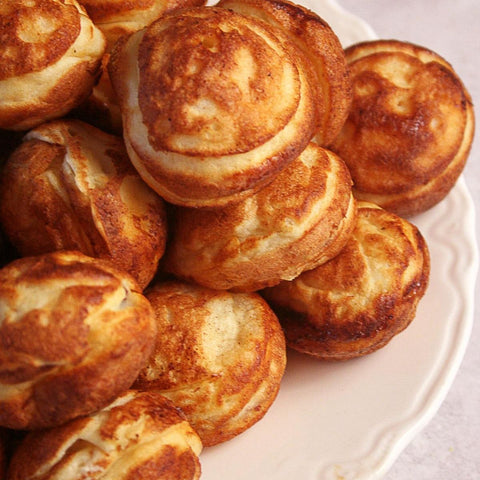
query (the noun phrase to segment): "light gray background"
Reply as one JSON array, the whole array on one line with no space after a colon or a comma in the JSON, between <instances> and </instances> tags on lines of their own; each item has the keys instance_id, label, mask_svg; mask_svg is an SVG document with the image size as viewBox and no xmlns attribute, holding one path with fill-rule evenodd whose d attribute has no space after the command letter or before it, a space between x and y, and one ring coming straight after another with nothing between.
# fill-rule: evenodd
<instances>
[{"instance_id":1,"label":"light gray background","mask_svg":"<svg viewBox=\"0 0 480 480\"><path fill-rule=\"evenodd\" d=\"M480 118L478 106L480 102L480 0L337 0L340 5L368 22L380 38L389 38L409 41L429 48L442 56L453 65L472 96L476 109L477 129L473 146L464 174L476 206L476 236L480 238ZM474 326L467 351L453 385L437 414L404 451L388 473L385 480L480 480L480 305L476 305ZM476 284L476 298L480 298L480 284Z\"/></svg>"}]
</instances>

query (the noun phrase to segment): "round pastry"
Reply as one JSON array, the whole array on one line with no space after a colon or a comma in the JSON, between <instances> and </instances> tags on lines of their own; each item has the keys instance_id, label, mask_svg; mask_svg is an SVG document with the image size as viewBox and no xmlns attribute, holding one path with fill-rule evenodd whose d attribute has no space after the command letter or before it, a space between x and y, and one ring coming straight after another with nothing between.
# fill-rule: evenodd
<instances>
[{"instance_id":1,"label":"round pastry","mask_svg":"<svg viewBox=\"0 0 480 480\"><path fill-rule=\"evenodd\" d=\"M282 29L296 44L306 56L308 62L312 64L316 73L316 106L318 110L318 128L315 135L315 141L321 145L329 145L339 133L347 117L351 102L351 88L347 65L343 48L336 34L327 23L315 13L302 6L286 0L220 0L217 6L235 10L240 13L256 17Z\"/></svg>"},{"instance_id":2,"label":"round pastry","mask_svg":"<svg viewBox=\"0 0 480 480\"><path fill-rule=\"evenodd\" d=\"M0 183L0 221L8 237L23 256L35 255L57 250L78 250L90 256L111 260L117 267L130 273L143 289L148 284L155 274L159 261L164 252L167 232L165 202L145 184L131 164L121 138L107 134L79 120L57 120L44 124L29 132L7 162Z\"/></svg>"},{"instance_id":3,"label":"round pastry","mask_svg":"<svg viewBox=\"0 0 480 480\"><path fill-rule=\"evenodd\" d=\"M158 329L155 350L133 386L143 390L158 391L172 400L185 414L193 428L199 435L204 446L210 446L230 439L244 431L263 417L276 397L285 368L286 361L285 340L277 318L262 298L257 293L235 293L216 291L197 286L173 281L155 284L146 294L155 311Z\"/></svg>"},{"instance_id":4,"label":"round pastry","mask_svg":"<svg viewBox=\"0 0 480 480\"><path fill-rule=\"evenodd\" d=\"M345 247L334 259L310 271L305 272L291 282L284 282L262 292L279 317L285 332L287 345L296 350L324 360L345 360L368 354L384 346L396 335L408 326L415 316L417 305L426 291L430 270L429 252L424 239L418 229L408 221L375 205L359 201L356 227Z\"/></svg>"},{"instance_id":5,"label":"round pastry","mask_svg":"<svg viewBox=\"0 0 480 480\"><path fill-rule=\"evenodd\" d=\"M201 441L183 416L168 399L158 394L146 392L142 393L130 390L120 396L105 408L88 416L76 419L56 428L28 433L14 453L9 469L8 480L21 480L39 478L43 480L61 479L66 480L93 479L112 480L197 480L200 476L200 467L198 456L202 449Z\"/></svg>"},{"instance_id":6,"label":"round pastry","mask_svg":"<svg viewBox=\"0 0 480 480\"><path fill-rule=\"evenodd\" d=\"M394 40L378 40L352 45L346 51L353 87L353 102L351 112L341 132L332 147L344 160L350 169L354 183L354 193L359 199L373 202L393 212L406 217L425 211L443 199L454 185L463 169L469 153L474 131L474 113L470 96L450 64L435 53L419 46Z\"/></svg>"},{"instance_id":7,"label":"round pastry","mask_svg":"<svg viewBox=\"0 0 480 480\"><path fill-rule=\"evenodd\" d=\"M58 425L77 416L84 415L103 407L132 384L151 353L156 331L154 315L151 306L131 277L113 267L109 262L91 258L77 252L56 252L34 257L26 257L12 262L0 270L0 426L15 429L34 429Z\"/></svg>"},{"instance_id":8,"label":"round pastry","mask_svg":"<svg viewBox=\"0 0 480 480\"><path fill-rule=\"evenodd\" d=\"M198 7L179 11L164 16L145 29L119 41L113 51L109 65L110 76L121 107L125 141L131 160L146 182L169 202L186 206L220 206L244 198L268 183L307 146L315 131L316 115L310 72L306 72L297 58L294 43L283 40L282 32L252 17L247 17L226 9L213 7Z\"/></svg>"},{"instance_id":9,"label":"round pastry","mask_svg":"<svg viewBox=\"0 0 480 480\"><path fill-rule=\"evenodd\" d=\"M42 123L47 120L61 117L87 98L100 72L101 60L106 46L103 34L92 22L82 7L74 0L2 0L0 11L0 29L2 33L0 50L0 128L12 130L26 130Z\"/></svg>"},{"instance_id":10,"label":"round pastry","mask_svg":"<svg viewBox=\"0 0 480 480\"><path fill-rule=\"evenodd\" d=\"M165 255L164 268L176 276L211 288L241 291L253 291L279 283L283 279L291 280L305 270L313 268L336 255L345 244L355 224L355 202L351 192L351 179L347 168L342 160L335 154L311 143L300 156L278 175L268 186L242 201L222 208L206 209L178 208L172 224L172 237Z\"/></svg>"},{"instance_id":11,"label":"round pastry","mask_svg":"<svg viewBox=\"0 0 480 480\"><path fill-rule=\"evenodd\" d=\"M110 51L116 41L123 35L128 35L145 27L163 15L176 9L204 5L206 0L133 0L129 1L121 0L78 0L80 4L84 6L88 14L96 26L102 31L106 38L107 42L107 51Z\"/></svg>"}]
</instances>

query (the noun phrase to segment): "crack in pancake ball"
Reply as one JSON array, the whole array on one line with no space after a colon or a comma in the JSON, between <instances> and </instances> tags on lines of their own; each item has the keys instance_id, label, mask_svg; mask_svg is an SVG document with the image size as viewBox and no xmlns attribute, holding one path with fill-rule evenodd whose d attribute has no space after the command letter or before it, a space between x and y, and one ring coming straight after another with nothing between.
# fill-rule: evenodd
<instances>
[{"instance_id":1,"label":"crack in pancake ball","mask_svg":"<svg viewBox=\"0 0 480 480\"><path fill-rule=\"evenodd\" d=\"M341 132L331 147L348 164L354 183L354 194L358 199L372 202L404 217L409 217L427 210L442 200L452 188L463 170L469 153L474 131L474 113L470 95L450 64L434 52L420 46L393 40L379 40L353 45L345 50L353 86L353 101L350 114Z\"/></svg>"},{"instance_id":2,"label":"crack in pancake ball","mask_svg":"<svg viewBox=\"0 0 480 480\"><path fill-rule=\"evenodd\" d=\"M156 332L154 313L148 301L140 292L133 278L115 268L107 261L88 257L78 252L63 251L32 257L25 257L12 262L0 270L0 425L12 429L35 429L56 426L76 417L90 413L105 406L132 384L151 353Z\"/></svg>"},{"instance_id":3,"label":"crack in pancake ball","mask_svg":"<svg viewBox=\"0 0 480 480\"><path fill-rule=\"evenodd\" d=\"M210 446L224 442L244 432L264 416L276 398L286 366L285 338L277 318L265 301L256 293L234 293L209 289L176 281L155 284L146 294L155 312L157 323L156 345L149 360L134 384L134 388L162 393L184 412L191 425L200 437L204 446Z\"/></svg>"},{"instance_id":4,"label":"crack in pancake ball","mask_svg":"<svg viewBox=\"0 0 480 480\"><path fill-rule=\"evenodd\" d=\"M154 190L171 203L195 207L224 205L250 195L266 184L301 153L313 136L317 124L310 69L307 73L297 59L295 44L283 40L283 32L256 19L221 8L198 7L167 14L145 29L117 42L110 59L109 72L121 108L124 138L131 160L143 178Z\"/></svg>"},{"instance_id":5,"label":"crack in pancake ball","mask_svg":"<svg viewBox=\"0 0 480 480\"><path fill-rule=\"evenodd\" d=\"M336 257L314 269L303 273L291 282L283 282L276 286L263 290L262 293L277 314L284 329L288 346L303 353L325 360L345 360L368 354L384 346L396 335L408 326L414 317L418 303L427 289L430 271L430 259L427 244L418 229L406 220L373 204L359 201L356 225L352 235L344 248Z\"/></svg>"},{"instance_id":6,"label":"crack in pancake ball","mask_svg":"<svg viewBox=\"0 0 480 480\"><path fill-rule=\"evenodd\" d=\"M0 30L2 34L0 44L0 128L11 130L27 130L42 123L47 120L61 117L84 101L89 95L101 71L101 62L106 46L105 38L100 30L95 26L82 7L74 0L3 0L0 4Z\"/></svg>"}]
</instances>

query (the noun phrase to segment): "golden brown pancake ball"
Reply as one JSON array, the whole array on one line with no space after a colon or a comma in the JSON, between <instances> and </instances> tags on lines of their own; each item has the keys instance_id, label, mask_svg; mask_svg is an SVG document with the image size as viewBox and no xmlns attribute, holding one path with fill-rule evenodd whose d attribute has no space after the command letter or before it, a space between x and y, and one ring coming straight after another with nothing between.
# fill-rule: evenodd
<instances>
[{"instance_id":1,"label":"golden brown pancake ball","mask_svg":"<svg viewBox=\"0 0 480 480\"><path fill-rule=\"evenodd\" d=\"M155 311L158 330L154 352L133 386L142 390L157 391L171 399L185 414L190 423L201 439L204 446L210 446L226 441L243 432L263 417L276 397L285 368L286 357L284 336L277 318L263 299L257 293L234 293L218 291L176 281L155 284L146 294Z\"/></svg>"},{"instance_id":2,"label":"golden brown pancake ball","mask_svg":"<svg viewBox=\"0 0 480 480\"><path fill-rule=\"evenodd\" d=\"M200 465L198 457L202 449L201 441L183 416L167 398L155 393L142 393L130 390L121 395L110 404L101 410L84 417L73 420L61 426L45 430L30 432L15 451L9 470L8 480L21 480L37 478L44 480L62 479L67 480L89 479L116 480L195 480L200 477Z\"/></svg>"},{"instance_id":3,"label":"golden brown pancake ball","mask_svg":"<svg viewBox=\"0 0 480 480\"><path fill-rule=\"evenodd\" d=\"M92 22L82 7L74 0L2 0L0 7L0 30L2 34L0 47L0 128L11 130L27 130L48 120L61 117L85 100L89 95L100 72L101 61L106 45L104 36Z\"/></svg>"},{"instance_id":4,"label":"golden brown pancake ball","mask_svg":"<svg viewBox=\"0 0 480 480\"><path fill-rule=\"evenodd\" d=\"M356 228L343 250L332 260L310 271L305 272L291 282L284 282L262 292L279 317L285 332L287 345L303 353L325 360L345 360L368 354L384 346L396 335L408 326L415 316L417 305L427 289L430 267L428 247L418 228L406 220L373 204L359 202Z\"/></svg>"},{"instance_id":5,"label":"golden brown pancake ball","mask_svg":"<svg viewBox=\"0 0 480 480\"><path fill-rule=\"evenodd\" d=\"M163 15L176 9L203 5L207 2L204 0L131 0L127 1L123 0L79 0L79 3L84 6L88 14L94 23L103 33L107 40L107 51L110 51L116 41L120 37L124 35L128 35L145 27Z\"/></svg>"},{"instance_id":6,"label":"golden brown pancake ball","mask_svg":"<svg viewBox=\"0 0 480 480\"><path fill-rule=\"evenodd\" d=\"M139 288L131 277L113 267L109 262L88 257L78 252L56 252L17 260L0 269L0 425L12 429L35 429L59 425L73 418L90 413L108 404L115 397L130 387L151 353L156 331L154 314L148 300L140 293Z\"/></svg>"},{"instance_id":7,"label":"golden brown pancake ball","mask_svg":"<svg viewBox=\"0 0 480 480\"><path fill-rule=\"evenodd\" d=\"M339 133L347 117L352 99L350 82L347 64L343 48L337 36L328 23L316 14L303 6L286 0L221 0L217 5L225 8L232 9L240 13L258 18L283 30L288 36L300 49L314 68L316 76L314 80L316 87L316 106L318 110L318 129L315 135L315 141L322 145L329 145Z\"/></svg>"},{"instance_id":8,"label":"golden brown pancake ball","mask_svg":"<svg viewBox=\"0 0 480 480\"><path fill-rule=\"evenodd\" d=\"M13 244L23 256L34 255L57 250L79 250L87 255L111 260L117 267L130 273L143 289L148 284L155 274L160 259L164 252L167 233L167 221L164 201L146 185L131 164L121 138L107 134L92 126L77 120L56 120L42 125L30 131L8 160L0 180L0 223Z\"/></svg>"},{"instance_id":9,"label":"golden brown pancake ball","mask_svg":"<svg viewBox=\"0 0 480 480\"><path fill-rule=\"evenodd\" d=\"M244 200L222 208L208 209L178 208L172 224L172 237L165 255L164 268L178 277L212 288L241 291L253 291L279 283L283 279L292 279L305 270L313 268L336 255L345 244L355 224L355 202L351 192L351 177L343 161L335 154L312 143L284 170L266 187Z\"/></svg>"},{"instance_id":10,"label":"golden brown pancake ball","mask_svg":"<svg viewBox=\"0 0 480 480\"><path fill-rule=\"evenodd\" d=\"M247 17L226 9L214 7L196 7L165 15L146 28L118 42L112 53L109 65L111 80L121 108L125 141L131 160L146 182L170 203L191 207L220 206L242 199L264 186L301 153L313 136L316 126L316 111L310 77L297 59L295 43L284 41L280 30L252 17Z\"/></svg>"},{"instance_id":11,"label":"golden brown pancake ball","mask_svg":"<svg viewBox=\"0 0 480 480\"><path fill-rule=\"evenodd\" d=\"M378 40L353 45L346 50L353 88L353 102L351 112L341 133L331 147L344 159L350 169L354 183L354 193L357 198L375 203L402 216L410 216L427 210L443 199L452 188L463 169L469 153L474 131L474 114L470 95L451 65L437 54L423 47L394 40Z\"/></svg>"}]
</instances>

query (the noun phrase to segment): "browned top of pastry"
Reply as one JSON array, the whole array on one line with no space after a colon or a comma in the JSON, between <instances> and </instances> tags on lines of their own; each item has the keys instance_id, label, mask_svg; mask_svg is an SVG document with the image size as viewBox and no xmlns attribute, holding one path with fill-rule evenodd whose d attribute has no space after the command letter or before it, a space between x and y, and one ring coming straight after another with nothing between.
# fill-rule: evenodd
<instances>
[{"instance_id":1,"label":"browned top of pastry","mask_svg":"<svg viewBox=\"0 0 480 480\"><path fill-rule=\"evenodd\" d=\"M354 99L348 120L332 148L345 160L351 171L355 186L360 198L366 198L387 207L389 197L398 197L399 204L409 196L428 195L444 187L443 182L451 187L463 168L471 144L474 126L473 111L469 94L451 66L437 54L422 47L403 42L390 40L380 40L358 44L347 48L346 53L352 79ZM411 209L397 210L400 214L412 214ZM431 186L430 182L440 177L445 178Z\"/></svg>"},{"instance_id":2,"label":"browned top of pastry","mask_svg":"<svg viewBox=\"0 0 480 480\"><path fill-rule=\"evenodd\" d=\"M336 257L314 269L303 273L291 282L285 282L264 291L265 298L275 307L284 327L288 345L301 351L325 359L343 360L372 352L384 345L411 322L415 314L417 304L426 291L430 272L430 259L427 244L418 229L408 221L375 205L359 201L356 227L347 244Z\"/></svg>"},{"instance_id":3,"label":"browned top of pastry","mask_svg":"<svg viewBox=\"0 0 480 480\"><path fill-rule=\"evenodd\" d=\"M3 0L0 9L0 30L2 35L0 45L0 55L2 59L0 63L0 80L41 70L59 60L76 40L81 28L79 8L71 1L64 2L56 0Z\"/></svg>"},{"instance_id":4,"label":"browned top of pastry","mask_svg":"<svg viewBox=\"0 0 480 480\"><path fill-rule=\"evenodd\" d=\"M263 299L256 293L234 293L217 291L176 281L155 284L146 294L155 311L158 330L155 349L148 363L140 374L134 386L143 389L160 391L169 398L184 412L205 446L223 442L241 433L262 417L271 405L278 391L285 367L285 346L283 333L276 317Z\"/></svg>"},{"instance_id":5,"label":"browned top of pastry","mask_svg":"<svg viewBox=\"0 0 480 480\"><path fill-rule=\"evenodd\" d=\"M202 449L201 441L180 412L169 400L159 394L129 390L122 394L112 403L101 410L88 416L69 422L61 426L28 434L16 450L11 463L9 475L10 480L40 477L44 480L59 478L66 480L76 480L80 478L109 478L119 480L157 479L162 480L170 479L197 480L200 475L200 466L198 456Z\"/></svg>"},{"instance_id":6,"label":"browned top of pastry","mask_svg":"<svg viewBox=\"0 0 480 480\"><path fill-rule=\"evenodd\" d=\"M289 121L295 112L299 98L299 75L285 51L270 31L237 15L220 10L202 9L158 23L144 35L139 51L139 58L142 69L139 88L140 105L149 125L150 138L153 148L183 153L210 155L229 154L248 151L270 138ZM292 94L280 101L278 95L285 91Z\"/></svg>"},{"instance_id":7,"label":"browned top of pastry","mask_svg":"<svg viewBox=\"0 0 480 480\"><path fill-rule=\"evenodd\" d=\"M91 258L77 252L64 251L16 260L0 270L0 300L2 307L0 319L0 425L15 429L47 427L57 425L77 416L89 413L105 405L115 396L130 386L149 355L156 330L151 307L132 278L115 268L108 262Z\"/></svg>"},{"instance_id":8,"label":"browned top of pastry","mask_svg":"<svg viewBox=\"0 0 480 480\"><path fill-rule=\"evenodd\" d=\"M217 204L217 200L252 189L265 182L287 164L306 146L315 128L315 117L312 93L305 71L301 69L293 54L294 46L279 39L274 29L265 23L222 8L200 7L180 11L163 17L144 30L119 43L112 53L110 68L112 81L121 105L126 141L134 164L153 188L174 203L189 204L190 196L194 204Z\"/></svg>"},{"instance_id":9,"label":"browned top of pastry","mask_svg":"<svg viewBox=\"0 0 480 480\"><path fill-rule=\"evenodd\" d=\"M49 119L62 116L88 96L99 72L100 62L105 49L105 40L103 34L94 25L82 7L74 0L4 0L0 6L0 30L1 34L0 51L0 128L12 130L26 130Z\"/></svg>"},{"instance_id":10,"label":"browned top of pastry","mask_svg":"<svg viewBox=\"0 0 480 480\"><path fill-rule=\"evenodd\" d=\"M329 145L339 132L348 114L351 101L351 89L347 64L343 48L337 36L325 20L315 13L302 6L286 0L221 0L217 5L225 8L232 9L243 14L256 17L278 27L292 39L306 57L306 61L311 63L316 73L316 106L318 110L318 129L314 140L323 145Z\"/></svg>"},{"instance_id":11,"label":"browned top of pastry","mask_svg":"<svg viewBox=\"0 0 480 480\"><path fill-rule=\"evenodd\" d=\"M351 180L348 170L342 160L331 152L312 143L266 187L244 200L222 208L210 209L193 209L179 208L176 213L172 236L166 255L166 268L178 276L211 288L253 291L276 284L283 279L292 279L303 271L326 261L337 253L345 243L355 223L355 206L351 192Z\"/></svg>"},{"instance_id":12,"label":"browned top of pastry","mask_svg":"<svg viewBox=\"0 0 480 480\"><path fill-rule=\"evenodd\" d=\"M110 49L121 35L128 34L143 28L164 14L176 9L181 8L204 5L206 0L132 0L128 1L122 0L79 0L79 3L84 6L88 14L93 21L103 32L106 36Z\"/></svg>"}]
</instances>

